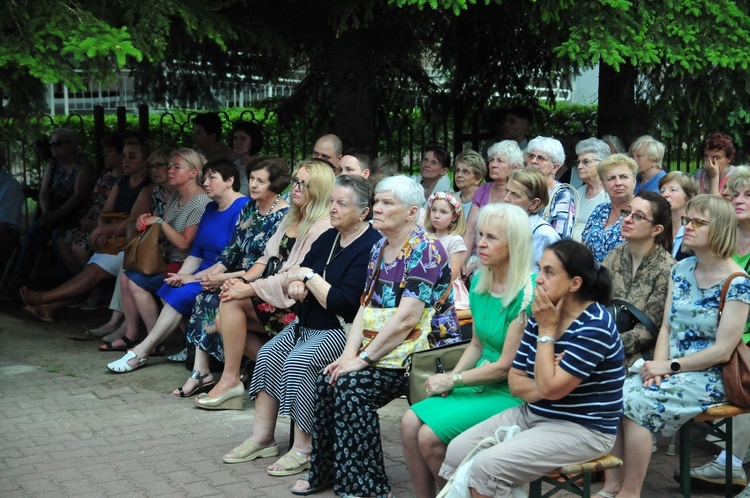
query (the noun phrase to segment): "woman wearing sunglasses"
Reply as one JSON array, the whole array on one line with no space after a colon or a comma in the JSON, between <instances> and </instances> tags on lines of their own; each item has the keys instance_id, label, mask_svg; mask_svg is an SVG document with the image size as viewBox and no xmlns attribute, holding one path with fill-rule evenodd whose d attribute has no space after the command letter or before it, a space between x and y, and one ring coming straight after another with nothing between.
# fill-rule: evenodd
<instances>
[{"instance_id":1,"label":"woman wearing sunglasses","mask_svg":"<svg viewBox=\"0 0 750 498\"><path fill-rule=\"evenodd\" d=\"M622 498L639 497L652 451L652 432L668 437L675 433L684 423L711 407L728 403L719 366L727 361L740 340L750 305L750 280L744 277L735 278L729 287L723 312L719 317L719 300L723 284L730 274L743 270L732 258L736 250L737 236L737 222L734 210L725 200L713 195L698 195L688 202L687 215L682 220L685 230L683 246L693 252L693 256L678 262L671 271L664 317L654 352L654 360L644 362L637 375L627 378L624 388L624 410L613 453L623 460L624 466L607 472L607 483L602 491Z\"/></svg>"}]
</instances>

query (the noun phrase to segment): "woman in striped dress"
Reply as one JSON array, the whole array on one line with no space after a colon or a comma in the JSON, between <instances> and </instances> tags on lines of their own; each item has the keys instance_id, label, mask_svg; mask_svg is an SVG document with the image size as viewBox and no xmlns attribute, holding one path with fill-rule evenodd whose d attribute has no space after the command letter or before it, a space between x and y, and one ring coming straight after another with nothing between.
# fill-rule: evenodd
<instances>
[{"instance_id":1,"label":"woman in striped dress","mask_svg":"<svg viewBox=\"0 0 750 498\"><path fill-rule=\"evenodd\" d=\"M225 463L239 463L262 457L278 456L279 450L273 435L277 414L290 415L295 422L294 444L288 453L267 469L272 477L296 474L308 468L312 439L315 398L315 381L322 368L337 359L343 351L346 341L343 323L351 323L358 309L357 304L365 282L368 257L373 245L380 239L379 233L370 226L369 220L372 203L372 185L360 176L345 175L338 178L331 198L330 219L333 228L322 234L312 246L301 265L290 272L288 291L291 298L300 301L299 324L292 323L260 349L249 392L255 400L255 423L250 437L224 457Z\"/></svg>"}]
</instances>

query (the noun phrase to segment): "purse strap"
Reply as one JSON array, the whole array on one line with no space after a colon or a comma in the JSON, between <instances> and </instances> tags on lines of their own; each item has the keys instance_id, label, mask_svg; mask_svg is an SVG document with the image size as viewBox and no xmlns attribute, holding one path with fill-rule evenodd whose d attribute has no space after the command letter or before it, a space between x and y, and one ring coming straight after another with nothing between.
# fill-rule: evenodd
<instances>
[{"instance_id":1,"label":"purse strap","mask_svg":"<svg viewBox=\"0 0 750 498\"><path fill-rule=\"evenodd\" d=\"M723 285L720 296L719 309L719 321L721 317L725 303L730 284L731 284L732 280L738 277L743 277L750 278L745 272L735 272L728 276Z\"/></svg>"},{"instance_id":2,"label":"purse strap","mask_svg":"<svg viewBox=\"0 0 750 498\"><path fill-rule=\"evenodd\" d=\"M639 309L627 301L615 299L611 301L611 304L625 307L641 324L643 324L653 337L658 338L658 329L654 322L644 313Z\"/></svg>"}]
</instances>

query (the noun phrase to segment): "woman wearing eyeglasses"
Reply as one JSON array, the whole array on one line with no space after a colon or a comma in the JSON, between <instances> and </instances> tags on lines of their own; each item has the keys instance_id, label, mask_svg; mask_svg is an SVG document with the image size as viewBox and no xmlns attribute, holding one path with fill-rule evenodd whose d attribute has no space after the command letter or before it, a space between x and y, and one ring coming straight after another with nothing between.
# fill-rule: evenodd
<instances>
[{"instance_id":1,"label":"woman wearing eyeglasses","mask_svg":"<svg viewBox=\"0 0 750 498\"><path fill-rule=\"evenodd\" d=\"M612 298L626 301L642 311L655 324L662 324L670 271L675 262L670 253L672 244L670 206L664 198L650 191L641 191L622 212L621 233L626 242L616 247L607 255L602 264L609 269L612 279ZM645 325L639 323L631 330L619 330L625 354L625 365L628 369L638 358L652 359L656 336L650 332Z\"/></svg>"},{"instance_id":2,"label":"woman wearing eyeglasses","mask_svg":"<svg viewBox=\"0 0 750 498\"><path fill-rule=\"evenodd\" d=\"M329 165L322 161L311 159L302 162L292 174L290 195L291 209L267 244L263 256L243 275L225 282L220 293L221 303L215 321L216 328L222 336L225 360L223 373L220 380L208 394L203 394L195 399L196 406L207 409L223 409L236 406L226 402L246 394L240 378L240 367L243 354L254 360L262 345L271 337L277 334L296 319L296 314L291 308L294 302L288 295L289 275L292 270L298 268L314 242L327 230L331 228L329 206L335 180L333 172ZM268 262L272 257L279 257L281 265L277 273L265 278L260 278Z\"/></svg>"},{"instance_id":3,"label":"woman wearing eyeglasses","mask_svg":"<svg viewBox=\"0 0 750 498\"><path fill-rule=\"evenodd\" d=\"M710 195L697 195L687 205L687 216L682 219L685 229L683 245L695 255L677 263L672 269L665 310L670 310L664 316L654 352L654 360L644 362L639 369L639 374L628 378L624 387L624 413L613 453L623 460L625 466L607 472L607 484L603 491L619 498L640 497L652 450L651 432L667 437L675 433L684 423L711 407L727 403L719 365L727 361L740 340L750 305L750 280L743 277L733 279L729 287L723 312L719 318L719 300L723 284L730 274L743 270L732 258L736 250L737 224L734 210L724 199Z\"/></svg>"},{"instance_id":4,"label":"woman wearing eyeglasses","mask_svg":"<svg viewBox=\"0 0 750 498\"><path fill-rule=\"evenodd\" d=\"M576 167L580 178L585 184L577 188L580 197L576 214L576 222L573 229L573 240L581 241L582 232L588 219L595 208L599 205L609 201L607 193L603 188L602 182L597 170L599 163L610 154L610 148L605 142L593 137L577 143L575 151L578 157Z\"/></svg>"},{"instance_id":5,"label":"woman wearing eyeglasses","mask_svg":"<svg viewBox=\"0 0 750 498\"><path fill-rule=\"evenodd\" d=\"M591 214L582 233L582 241L593 253L597 263L601 263L609 252L624 241L621 235L621 211L627 207L633 198L636 181L637 165L633 159L623 154L613 154L601 161L597 167L597 171L602 181L605 190L610 198L610 202L603 203L596 207Z\"/></svg>"}]
</instances>

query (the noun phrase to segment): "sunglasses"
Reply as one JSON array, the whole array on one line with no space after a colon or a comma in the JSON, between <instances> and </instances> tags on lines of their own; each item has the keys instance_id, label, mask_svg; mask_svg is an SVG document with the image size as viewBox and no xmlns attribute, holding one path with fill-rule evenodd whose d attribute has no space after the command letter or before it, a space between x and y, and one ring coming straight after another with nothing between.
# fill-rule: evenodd
<instances>
[{"instance_id":1,"label":"sunglasses","mask_svg":"<svg viewBox=\"0 0 750 498\"><path fill-rule=\"evenodd\" d=\"M67 144L72 143L71 141L67 140L57 140L49 142L49 145L52 147L58 147L64 144Z\"/></svg>"},{"instance_id":2,"label":"sunglasses","mask_svg":"<svg viewBox=\"0 0 750 498\"><path fill-rule=\"evenodd\" d=\"M296 177L292 177L290 181L290 184L292 189L297 188L300 190L302 190L307 186L305 181L301 181L297 178Z\"/></svg>"}]
</instances>

